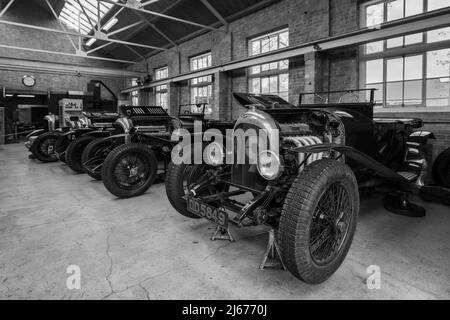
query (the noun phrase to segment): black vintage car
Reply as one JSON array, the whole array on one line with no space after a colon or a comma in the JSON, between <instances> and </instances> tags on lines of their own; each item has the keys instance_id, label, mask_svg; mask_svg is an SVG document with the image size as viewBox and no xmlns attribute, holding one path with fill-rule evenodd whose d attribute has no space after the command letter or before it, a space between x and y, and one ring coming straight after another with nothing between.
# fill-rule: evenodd
<instances>
[{"instance_id":1,"label":"black vintage car","mask_svg":"<svg viewBox=\"0 0 450 320\"><path fill-rule=\"evenodd\" d=\"M55 144L55 152L58 159L66 163L74 171L78 173L85 173L82 164L82 154L87 145L96 139L104 137L109 137L114 131L114 123L119 117L119 113L109 112L83 112L86 123L84 127L74 128L59 136Z\"/></svg>"},{"instance_id":2,"label":"black vintage car","mask_svg":"<svg viewBox=\"0 0 450 320\"><path fill-rule=\"evenodd\" d=\"M108 138L98 143L102 145L102 149L97 151L93 158L85 163L89 168L96 164L96 168L87 170L98 170L101 166L101 177L105 186L111 193L120 198L127 198L141 195L153 184L158 175L164 176L171 158L172 149L175 143L170 139L174 130L183 128L190 132L194 131L194 122L198 121L203 129L214 128L221 130L232 127L232 122L228 123L205 119L205 111L208 104L190 104L179 106L179 112L178 117L172 117L161 107L129 107L124 110L130 116L118 121L124 129L125 133ZM104 159L105 151L109 152ZM112 150L111 146L116 147Z\"/></svg>"},{"instance_id":3,"label":"black vintage car","mask_svg":"<svg viewBox=\"0 0 450 320\"><path fill-rule=\"evenodd\" d=\"M59 138L72 129L83 128L87 125L87 119L83 117L79 118L67 119L64 122L69 126L59 126L59 117L51 113L44 117L44 121L45 125L43 129L35 130L26 136L25 146L30 152L30 158L37 159L43 162L56 162L58 159L55 151L57 142Z\"/></svg>"},{"instance_id":4,"label":"black vintage car","mask_svg":"<svg viewBox=\"0 0 450 320\"><path fill-rule=\"evenodd\" d=\"M236 100L249 109L235 123L232 136L222 150L213 142L204 149L205 158L216 158L221 151L222 161L208 162L200 164L170 164L166 182L166 190L170 203L181 214L190 218L207 218L217 225L216 234L231 236L228 226L232 223L239 227L264 224L272 228L273 248L278 249L281 262L293 275L305 282L315 284L323 282L335 272L344 260L351 244L357 223L361 188L386 185L391 191L386 198L385 208L399 214L423 216L424 209L408 201L407 194L412 191L424 190L424 180L428 170L426 154L427 140L433 138L433 133L420 130L423 121L416 119L373 119L374 91L368 91L369 101L365 103L366 91L356 90L343 92L317 93L308 97L301 95L299 105L295 106L276 96L266 95L234 94ZM261 136L260 130L266 134L262 140L253 138ZM251 162L251 154L256 154L255 162ZM448 190L441 190L449 197ZM331 96L339 97L332 102Z\"/></svg>"}]
</instances>

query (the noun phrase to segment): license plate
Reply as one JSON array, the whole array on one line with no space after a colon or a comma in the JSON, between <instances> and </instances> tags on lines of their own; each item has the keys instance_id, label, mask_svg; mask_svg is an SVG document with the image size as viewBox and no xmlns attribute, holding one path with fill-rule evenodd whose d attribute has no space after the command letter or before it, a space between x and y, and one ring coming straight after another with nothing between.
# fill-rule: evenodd
<instances>
[{"instance_id":1,"label":"license plate","mask_svg":"<svg viewBox=\"0 0 450 320\"><path fill-rule=\"evenodd\" d=\"M192 198L187 198L187 207L188 211L203 218L205 218L211 221L224 228L228 228L228 215L223 209L214 207Z\"/></svg>"}]
</instances>

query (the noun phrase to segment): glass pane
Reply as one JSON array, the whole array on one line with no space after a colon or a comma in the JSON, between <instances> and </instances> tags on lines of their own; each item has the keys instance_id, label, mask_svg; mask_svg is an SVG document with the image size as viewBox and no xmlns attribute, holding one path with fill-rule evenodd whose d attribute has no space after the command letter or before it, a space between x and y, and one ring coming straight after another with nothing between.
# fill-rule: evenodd
<instances>
[{"instance_id":1,"label":"glass pane","mask_svg":"<svg viewBox=\"0 0 450 320\"><path fill-rule=\"evenodd\" d=\"M289 60L281 60L279 66L280 70L287 69L288 69L289 65Z\"/></svg>"},{"instance_id":2,"label":"glass pane","mask_svg":"<svg viewBox=\"0 0 450 320\"><path fill-rule=\"evenodd\" d=\"M263 64L261 67L262 71L264 72L265 71L269 71L270 65L268 64Z\"/></svg>"},{"instance_id":3,"label":"glass pane","mask_svg":"<svg viewBox=\"0 0 450 320\"><path fill-rule=\"evenodd\" d=\"M437 79L427 80L427 106L450 106L450 78L443 78Z\"/></svg>"},{"instance_id":4,"label":"glass pane","mask_svg":"<svg viewBox=\"0 0 450 320\"><path fill-rule=\"evenodd\" d=\"M422 79L423 69L423 59L422 55L419 55L415 56L409 56L405 57L405 74L404 79L407 80Z\"/></svg>"},{"instance_id":5,"label":"glass pane","mask_svg":"<svg viewBox=\"0 0 450 320\"><path fill-rule=\"evenodd\" d=\"M384 41L379 41L375 42L369 43L365 45L365 50L366 54L381 52L384 50Z\"/></svg>"},{"instance_id":6,"label":"glass pane","mask_svg":"<svg viewBox=\"0 0 450 320\"><path fill-rule=\"evenodd\" d=\"M279 91L282 92L288 92L289 90L289 74L282 74L280 75L279 76Z\"/></svg>"},{"instance_id":7,"label":"glass pane","mask_svg":"<svg viewBox=\"0 0 450 320\"><path fill-rule=\"evenodd\" d=\"M399 81L403 80L403 58L395 58L397 59L393 59L387 60L387 80L388 82L393 81Z\"/></svg>"},{"instance_id":8,"label":"glass pane","mask_svg":"<svg viewBox=\"0 0 450 320\"><path fill-rule=\"evenodd\" d=\"M382 23L383 23L384 17L384 5L385 4L381 3L379 4L373 5L366 7L366 26L370 27L371 26L378 25Z\"/></svg>"},{"instance_id":9,"label":"glass pane","mask_svg":"<svg viewBox=\"0 0 450 320\"><path fill-rule=\"evenodd\" d=\"M376 89L374 96L375 103L378 105L382 105L383 103L383 84L381 83L377 84L372 84L366 85L366 89ZM367 91L367 98L366 96L367 101L370 101L370 91Z\"/></svg>"},{"instance_id":10,"label":"glass pane","mask_svg":"<svg viewBox=\"0 0 450 320\"><path fill-rule=\"evenodd\" d=\"M423 0L406 0L405 3L405 16L410 16L422 13L423 11Z\"/></svg>"},{"instance_id":11,"label":"glass pane","mask_svg":"<svg viewBox=\"0 0 450 320\"><path fill-rule=\"evenodd\" d=\"M372 83L379 83L383 81L383 62L382 58L377 60L366 61L366 82L367 84Z\"/></svg>"},{"instance_id":12,"label":"glass pane","mask_svg":"<svg viewBox=\"0 0 450 320\"><path fill-rule=\"evenodd\" d=\"M406 81L404 84L404 104L407 105L417 105L422 104L422 80L418 80L414 81Z\"/></svg>"},{"instance_id":13,"label":"glass pane","mask_svg":"<svg viewBox=\"0 0 450 320\"><path fill-rule=\"evenodd\" d=\"M198 69L198 63L197 59L193 59L192 62L192 64L191 69L195 71L196 70Z\"/></svg>"},{"instance_id":14,"label":"glass pane","mask_svg":"<svg viewBox=\"0 0 450 320\"><path fill-rule=\"evenodd\" d=\"M448 77L450 74L450 49L442 49L444 50L433 51L427 52L427 78L444 77Z\"/></svg>"},{"instance_id":15,"label":"glass pane","mask_svg":"<svg viewBox=\"0 0 450 320\"><path fill-rule=\"evenodd\" d=\"M210 53L207 57L207 65L208 67L212 66L212 56Z\"/></svg>"},{"instance_id":16,"label":"glass pane","mask_svg":"<svg viewBox=\"0 0 450 320\"><path fill-rule=\"evenodd\" d=\"M289 33L287 30L279 35L279 48L284 48L288 46L289 46Z\"/></svg>"},{"instance_id":17,"label":"glass pane","mask_svg":"<svg viewBox=\"0 0 450 320\"><path fill-rule=\"evenodd\" d=\"M404 15L403 0L396 0L387 3L387 21L390 21L400 19L404 17Z\"/></svg>"},{"instance_id":18,"label":"glass pane","mask_svg":"<svg viewBox=\"0 0 450 320\"><path fill-rule=\"evenodd\" d=\"M277 50L278 48L278 37L276 34L275 36L271 36L269 42L269 50L272 51Z\"/></svg>"},{"instance_id":19,"label":"glass pane","mask_svg":"<svg viewBox=\"0 0 450 320\"><path fill-rule=\"evenodd\" d=\"M278 76L271 76L270 79L270 85L269 92L274 94L278 93Z\"/></svg>"},{"instance_id":20,"label":"glass pane","mask_svg":"<svg viewBox=\"0 0 450 320\"><path fill-rule=\"evenodd\" d=\"M269 69L272 70L277 70L278 68L278 62L273 62L275 63L270 63L269 65Z\"/></svg>"},{"instance_id":21,"label":"glass pane","mask_svg":"<svg viewBox=\"0 0 450 320\"><path fill-rule=\"evenodd\" d=\"M386 88L387 92L386 93L386 101L387 105L394 106L402 105L403 101L403 82L393 82L391 83L387 83Z\"/></svg>"},{"instance_id":22,"label":"glass pane","mask_svg":"<svg viewBox=\"0 0 450 320\"><path fill-rule=\"evenodd\" d=\"M263 53L269 52L270 49L269 44L269 38L266 38L262 40L261 51Z\"/></svg>"},{"instance_id":23,"label":"glass pane","mask_svg":"<svg viewBox=\"0 0 450 320\"><path fill-rule=\"evenodd\" d=\"M259 74L261 71L261 66L253 66L255 67L251 67L251 74Z\"/></svg>"},{"instance_id":24,"label":"glass pane","mask_svg":"<svg viewBox=\"0 0 450 320\"><path fill-rule=\"evenodd\" d=\"M391 48L404 46L403 45L404 37L399 37L395 38L389 39L387 41L387 48Z\"/></svg>"},{"instance_id":25,"label":"glass pane","mask_svg":"<svg viewBox=\"0 0 450 320\"><path fill-rule=\"evenodd\" d=\"M450 40L450 27L446 27L448 28L443 28L434 30L427 32L427 42L430 43L448 40Z\"/></svg>"},{"instance_id":26,"label":"glass pane","mask_svg":"<svg viewBox=\"0 0 450 320\"><path fill-rule=\"evenodd\" d=\"M405 37L405 46L408 45L419 43L423 42L423 33L417 33L419 34L414 34L406 36Z\"/></svg>"},{"instance_id":27,"label":"glass pane","mask_svg":"<svg viewBox=\"0 0 450 320\"><path fill-rule=\"evenodd\" d=\"M251 45L251 55L255 55L260 54L261 50L260 41L256 40L258 41L253 41Z\"/></svg>"},{"instance_id":28,"label":"glass pane","mask_svg":"<svg viewBox=\"0 0 450 320\"><path fill-rule=\"evenodd\" d=\"M428 11L430 11L442 8L449 6L450 6L450 0L428 0Z\"/></svg>"},{"instance_id":29,"label":"glass pane","mask_svg":"<svg viewBox=\"0 0 450 320\"><path fill-rule=\"evenodd\" d=\"M269 78L267 77L261 79L261 93L269 93L270 91L269 82Z\"/></svg>"},{"instance_id":30,"label":"glass pane","mask_svg":"<svg viewBox=\"0 0 450 320\"><path fill-rule=\"evenodd\" d=\"M251 93L259 94L260 92L260 78L255 78L250 80L251 83L250 88Z\"/></svg>"}]
</instances>

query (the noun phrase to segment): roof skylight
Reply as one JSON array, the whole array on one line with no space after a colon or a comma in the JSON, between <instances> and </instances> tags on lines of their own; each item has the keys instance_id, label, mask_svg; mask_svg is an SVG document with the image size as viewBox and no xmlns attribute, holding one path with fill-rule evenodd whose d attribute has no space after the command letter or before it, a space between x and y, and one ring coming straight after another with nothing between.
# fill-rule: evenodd
<instances>
[{"instance_id":1,"label":"roof skylight","mask_svg":"<svg viewBox=\"0 0 450 320\"><path fill-rule=\"evenodd\" d=\"M99 2L100 16L100 20L104 17L107 12L114 6L113 4L96 0L66 0L63 8L60 14L59 19L71 28L78 30L83 35L87 34L93 29L91 24L98 25L98 4ZM111 22L107 22L105 25L109 23L110 24L109 28L112 28ZM117 0L112 1L117 2ZM85 16L87 15L89 19Z\"/></svg>"}]
</instances>

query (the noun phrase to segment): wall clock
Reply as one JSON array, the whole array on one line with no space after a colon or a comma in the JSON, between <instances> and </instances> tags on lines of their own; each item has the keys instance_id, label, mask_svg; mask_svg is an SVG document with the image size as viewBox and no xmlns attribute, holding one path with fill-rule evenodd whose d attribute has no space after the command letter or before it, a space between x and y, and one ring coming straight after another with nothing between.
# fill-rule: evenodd
<instances>
[{"instance_id":1,"label":"wall clock","mask_svg":"<svg viewBox=\"0 0 450 320\"><path fill-rule=\"evenodd\" d=\"M27 87L31 87L35 86L36 82L36 79L32 76L28 75L24 75L26 76L23 76L22 81L23 85Z\"/></svg>"}]
</instances>

